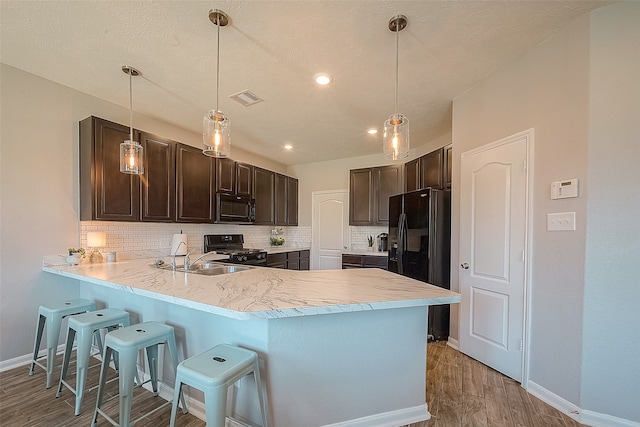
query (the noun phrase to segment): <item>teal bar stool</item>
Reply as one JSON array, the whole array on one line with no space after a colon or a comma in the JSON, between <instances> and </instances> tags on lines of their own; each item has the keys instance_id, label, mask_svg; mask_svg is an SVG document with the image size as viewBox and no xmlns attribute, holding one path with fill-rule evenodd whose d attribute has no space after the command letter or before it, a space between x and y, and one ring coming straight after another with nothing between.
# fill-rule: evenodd
<instances>
[{"instance_id":1,"label":"teal bar stool","mask_svg":"<svg viewBox=\"0 0 640 427\"><path fill-rule=\"evenodd\" d=\"M171 403L171 401L166 402L153 410L132 421L130 419L133 393L134 379L137 375L137 357L140 350L146 349L148 364L150 372L150 379L144 383L151 382L154 395L158 395L158 345L163 344L168 346L174 374L177 370L177 354L174 328L163 323L151 321L133 325L106 333L98 389L96 406L92 420L92 427L97 424L98 414L102 416L115 426L128 427L145 417L160 410ZM119 422L115 421L101 409L106 383L106 374L111 356L114 351L118 353L119 365Z\"/></svg>"},{"instance_id":2,"label":"teal bar stool","mask_svg":"<svg viewBox=\"0 0 640 427\"><path fill-rule=\"evenodd\" d=\"M227 394L228 388L246 375L252 373L254 377L257 390L262 417L263 427L268 427L268 418L266 410L269 404L263 389L259 369L259 360L257 354L250 350L226 344L221 344L205 352L185 360L178 365L171 416L170 427L175 427L179 397L182 392L183 383L204 392L207 427L224 427L226 420ZM187 413L186 407L183 400L183 412Z\"/></svg>"},{"instance_id":3,"label":"teal bar stool","mask_svg":"<svg viewBox=\"0 0 640 427\"><path fill-rule=\"evenodd\" d=\"M29 372L29 375L33 375L35 366L39 366L46 371L46 388L51 387L53 369L55 361L55 356L60 334L62 319L68 316L96 310L96 306L94 301L86 299L74 299L48 305L43 305L39 306L33 355ZM47 349L45 357L46 366L40 363L38 355L40 348L44 327L48 322L46 335L47 345Z\"/></svg>"},{"instance_id":4,"label":"teal bar stool","mask_svg":"<svg viewBox=\"0 0 640 427\"><path fill-rule=\"evenodd\" d=\"M75 415L79 415L82 403L91 353L92 343L95 336L100 352L103 350L99 332L101 329L114 330L120 327L125 327L130 325L129 313L120 309L108 308L104 309L70 316L68 322L68 328L66 344L59 384L56 397L60 397L64 385L76 395ZM77 334L76 355L76 382L75 389L66 381L69 363L73 349L74 338Z\"/></svg>"}]
</instances>

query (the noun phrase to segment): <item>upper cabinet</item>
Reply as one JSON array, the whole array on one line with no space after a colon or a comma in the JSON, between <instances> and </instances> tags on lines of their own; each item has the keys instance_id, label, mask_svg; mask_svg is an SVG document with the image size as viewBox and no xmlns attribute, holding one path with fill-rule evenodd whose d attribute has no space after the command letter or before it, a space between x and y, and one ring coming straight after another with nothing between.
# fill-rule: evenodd
<instances>
[{"instance_id":1,"label":"upper cabinet","mask_svg":"<svg viewBox=\"0 0 640 427\"><path fill-rule=\"evenodd\" d=\"M405 178L405 192L413 191L419 189L421 184L420 179L421 179L420 170L420 159L418 158L404 164L404 168Z\"/></svg>"},{"instance_id":2,"label":"upper cabinet","mask_svg":"<svg viewBox=\"0 0 640 427\"><path fill-rule=\"evenodd\" d=\"M287 225L287 177L283 175L276 173L275 176L275 182L274 205L275 211L274 216L276 225Z\"/></svg>"},{"instance_id":3,"label":"upper cabinet","mask_svg":"<svg viewBox=\"0 0 640 427\"><path fill-rule=\"evenodd\" d=\"M214 183L215 177L215 159L202 154L202 150L178 142L176 150L176 192L177 204L176 221L183 222L210 223L215 221L214 203L215 199Z\"/></svg>"},{"instance_id":4,"label":"upper cabinet","mask_svg":"<svg viewBox=\"0 0 640 427\"><path fill-rule=\"evenodd\" d=\"M229 158L215 158L216 168L216 178L215 182L216 186L216 192L222 192L234 194L236 190L235 186L236 178L236 162Z\"/></svg>"},{"instance_id":5,"label":"upper cabinet","mask_svg":"<svg viewBox=\"0 0 640 427\"><path fill-rule=\"evenodd\" d=\"M450 144L444 147L444 160L443 162L444 166L443 179L444 183L443 184L444 188L451 188L452 180L452 145Z\"/></svg>"},{"instance_id":6,"label":"upper cabinet","mask_svg":"<svg viewBox=\"0 0 640 427\"><path fill-rule=\"evenodd\" d=\"M298 225L298 180L294 178L279 174L275 174L275 225Z\"/></svg>"},{"instance_id":7,"label":"upper cabinet","mask_svg":"<svg viewBox=\"0 0 640 427\"><path fill-rule=\"evenodd\" d=\"M141 213L143 221L164 222L175 222L175 206L176 202L175 191L175 156L176 142L142 132L140 136L140 142L143 147L144 164L145 166L144 179L140 179L141 199L142 209Z\"/></svg>"},{"instance_id":8,"label":"upper cabinet","mask_svg":"<svg viewBox=\"0 0 640 427\"><path fill-rule=\"evenodd\" d=\"M287 225L292 226L298 226L298 180L295 178L287 177Z\"/></svg>"},{"instance_id":9,"label":"upper cabinet","mask_svg":"<svg viewBox=\"0 0 640 427\"><path fill-rule=\"evenodd\" d=\"M253 170L254 166L249 164L243 163L236 163L235 171L236 173L236 179L235 186L237 195L242 196L253 197L253 190L252 186L253 178Z\"/></svg>"},{"instance_id":10,"label":"upper cabinet","mask_svg":"<svg viewBox=\"0 0 640 427\"><path fill-rule=\"evenodd\" d=\"M267 225L271 225L275 224L275 211L274 207L275 199L275 173L258 167L254 167L253 180L253 195L255 202L255 220L254 224Z\"/></svg>"},{"instance_id":11,"label":"upper cabinet","mask_svg":"<svg viewBox=\"0 0 640 427\"><path fill-rule=\"evenodd\" d=\"M136 175L121 173L119 169L119 156L120 144L129 138L129 128L95 117L88 117L80 122L80 220L141 221L140 198L140 178ZM137 140L138 136L137 131L133 138Z\"/></svg>"},{"instance_id":12,"label":"upper cabinet","mask_svg":"<svg viewBox=\"0 0 640 427\"><path fill-rule=\"evenodd\" d=\"M405 177L405 191L411 191L423 189L429 187L440 189L451 187L451 145L440 148L404 164Z\"/></svg>"},{"instance_id":13,"label":"upper cabinet","mask_svg":"<svg viewBox=\"0 0 640 427\"><path fill-rule=\"evenodd\" d=\"M350 191L349 195L350 199L349 214L350 218L349 223L354 226L373 225L384 225L388 224L388 202L389 196L403 192L402 177L402 165L379 167L350 170Z\"/></svg>"},{"instance_id":14,"label":"upper cabinet","mask_svg":"<svg viewBox=\"0 0 640 427\"><path fill-rule=\"evenodd\" d=\"M216 221L216 192L248 197L255 200L255 224L268 225L298 225L298 180L293 178L245 163L240 163L228 158L213 158L204 155L201 149L146 133L134 130L134 139L143 146L144 164L144 175L123 174L119 169L120 144L129 138L129 127L95 117L88 117L80 122L80 220L89 220L212 223Z\"/></svg>"}]
</instances>

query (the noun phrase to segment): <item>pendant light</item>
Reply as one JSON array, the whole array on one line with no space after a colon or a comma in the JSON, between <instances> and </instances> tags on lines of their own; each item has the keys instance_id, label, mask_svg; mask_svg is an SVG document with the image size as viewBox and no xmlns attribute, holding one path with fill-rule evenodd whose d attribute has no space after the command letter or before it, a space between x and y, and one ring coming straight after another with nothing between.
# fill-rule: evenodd
<instances>
[{"instance_id":1,"label":"pendant light","mask_svg":"<svg viewBox=\"0 0 640 427\"><path fill-rule=\"evenodd\" d=\"M396 70L395 93L395 112L384 122L383 149L385 159L390 160L396 160L406 158L409 153L409 123L406 116L398 112L398 70L399 32L407 26L407 18L403 15L399 15L390 19L388 29L396 33Z\"/></svg>"},{"instance_id":2,"label":"pendant light","mask_svg":"<svg viewBox=\"0 0 640 427\"><path fill-rule=\"evenodd\" d=\"M216 93L216 108L205 114L203 121L203 142L204 146L203 153L208 156L219 158L225 158L230 156L230 149L231 145L230 136L230 120L218 109L219 89L220 48L220 27L226 26L229 22L228 16L223 12L217 9L213 9L209 11L209 18L211 22L217 26L217 48Z\"/></svg>"},{"instance_id":3,"label":"pendant light","mask_svg":"<svg viewBox=\"0 0 640 427\"><path fill-rule=\"evenodd\" d=\"M133 117L132 100L132 77L140 75L140 72L133 67L124 65L126 66L122 66L122 71L129 75L130 112L130 130L129 139L120 144L120 172L130 174L140 175L144 173L143 154L143 147L136 141L133 138L132 115Z\"/></svg>"}]
</instances>

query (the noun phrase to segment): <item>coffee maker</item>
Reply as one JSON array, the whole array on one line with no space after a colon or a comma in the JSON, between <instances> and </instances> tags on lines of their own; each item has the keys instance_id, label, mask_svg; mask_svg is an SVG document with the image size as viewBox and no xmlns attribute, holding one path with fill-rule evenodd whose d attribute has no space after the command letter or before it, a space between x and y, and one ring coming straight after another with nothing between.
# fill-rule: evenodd
<instances>
[{"instance_id":1,"label":"coffee maker","mask_svg":"<svg viewBox=\"0 0 640 427\"><path fill-rule=\"evenodd\" d=\"M383 252L388 250L388 234L386 233L382 233L377 236L378 246L378 251Z\"/></svg>"}]
</instances>

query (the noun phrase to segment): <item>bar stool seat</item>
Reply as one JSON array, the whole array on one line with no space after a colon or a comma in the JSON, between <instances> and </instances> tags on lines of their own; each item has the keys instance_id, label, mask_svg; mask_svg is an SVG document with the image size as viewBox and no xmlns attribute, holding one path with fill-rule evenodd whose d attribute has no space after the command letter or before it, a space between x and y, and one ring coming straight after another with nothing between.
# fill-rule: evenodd
<instances>
[{"instance_id":1,"label":"bar stool seat","mask_svg":"<svg viewBox=\"0 0 640 427\"><path fill-rule=\"evenodd\" d=\"M130 326L129 312L114 308L104 309L70 316L68 322L68 330L62 368L56 397L60 397L64 385L76 395L75 415L79 415L82 404L93 338L95 336L100 352L103 350L99 332L102 329L114 330L120 327ZM66 381L68 368L73 348L73 342L77 334L76 365L76 384L75 389Z\"/></svg>"},{"instance_id":2,"label":"bar stool seat","mask_svg":"<svg viewBox=\"0 0 640 427\"><path fill-rule=\"evenodd\" d=\"M177 354L174 328L163 323L151 321L125 327L106 333L96 406L92 420L92 426L96 426L98 415L101 415L115 426L129 427L130 425L170 404L171 401L166 402L155 409L130 422L134 380L137 374L137 358L139 350L146 349L148 364L150 372L150 380L154 394L158 395L158 344L164 344L168 346L174 372L177 370ZM119 359L119 423L117 423L101 409L102 401L104 396L106 377L110 357L114 351L118 353Z\"/></svg>"},{"instance_id":3,"label":"bar stool seat","mask_svg":"<svg viewBox=\"0 0 640 427\"><path fill-rule=\"evenodd\" d=\"M46 388L51 387L53 369L55 361L55 356L60 334L62 319L70 315L83 313L96 310L95 302L91 300L80 298L39 306L33 355L29 372L29 375L33 375L35 366L39 366L46 371ZM46 338L47 351L44 357L46 361L46 366L39 362L40 357L38 357L44 328L48 321Z\"/></svg>"},{"instance_id":4,"label":"bar stool seat","mask_svg":"<svg viewBox=\"0 0 640 427\"><path fill-rule=\"evenodd\" d=\"M222 344L193 357L185 360L178 365L171 416L170 427L175 426L179 396L181 395L183 383L195 388L204 392L207 427L225 427L228 388L249 373L253 374L257 390L262 417L263 427L268 427L268 419L266 411L268 404L266 397L263 393L259 367L259 360L257 354L250 350L226 344ZM187 413L186 407L183 405L183 412Z\"/></svg>"}]
</instances>

